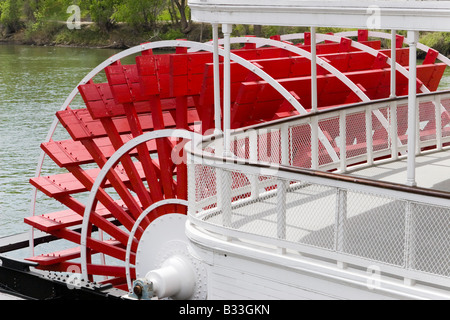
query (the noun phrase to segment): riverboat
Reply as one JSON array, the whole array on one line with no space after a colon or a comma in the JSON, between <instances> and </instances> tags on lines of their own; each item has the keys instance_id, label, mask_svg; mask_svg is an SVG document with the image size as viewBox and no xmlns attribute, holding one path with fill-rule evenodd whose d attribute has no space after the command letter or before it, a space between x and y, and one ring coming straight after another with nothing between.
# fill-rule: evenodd
<instances>
[{"instance_id":1,"label":"riverboat","mask_svg":"<svg viewBox=\"0 0 450 320\"><path fill-rule=\"evenodd\" d=\"M57 113L48 133L34 177L29 180L35 189L31 202L31 214L23 221L31 227L29 234L0 239L0 285L9 296L39 299L175 299L179 300L280 299L450 299L450 159L450 91L437 90L450 59L418 42L419 31L449 31L450 1L415 1L189 0L193 20L212 25L213 41L202 43L180 40L145 43L116 54L91 71L71 93ZM253 36L232 37L233 25L308 26L310 32L274 36L268 39ZM62 205L60 212L40 212L38 192ZM30 253L23 259L13 259L4 253L27 247ZM320 26L351 30L327 35L316 32ZM57 243L57 249L41 253L43 243ZM84 108L73 108L70 103L81 96ZM57 129L66 133L67 139L53 140ZM173 53L155 55L153 50L173 48ZM53 173L41 173L45 162L54 167ZM418 51L423 52L424 62L417 63ZM97 81L97 75L104 75L106 80ZM121 62L132 57L133 64Z\"/></svg>"}]
</instances>

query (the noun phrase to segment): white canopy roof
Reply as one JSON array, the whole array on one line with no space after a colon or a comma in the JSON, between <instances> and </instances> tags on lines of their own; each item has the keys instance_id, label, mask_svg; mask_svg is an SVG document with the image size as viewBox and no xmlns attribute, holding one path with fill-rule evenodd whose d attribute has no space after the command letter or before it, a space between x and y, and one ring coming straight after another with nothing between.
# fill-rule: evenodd
<instances>
[{"instance_id":1,"label":"white canopy roof","mask_svg":"<svg viewBox=\"0 0 450 320\"><path fill-rule=\"evenodd\" d=\"M383 0L373 1L361 0L357 1L351 0L319 0L315 1L305 0L189 0L189 6L191 10L193 20L206 23L235 24L251 24L287 26L302 26L354 28L385 29L421 31L450 31L450 0L439 1Z\"/></svg>"}]
</instances>

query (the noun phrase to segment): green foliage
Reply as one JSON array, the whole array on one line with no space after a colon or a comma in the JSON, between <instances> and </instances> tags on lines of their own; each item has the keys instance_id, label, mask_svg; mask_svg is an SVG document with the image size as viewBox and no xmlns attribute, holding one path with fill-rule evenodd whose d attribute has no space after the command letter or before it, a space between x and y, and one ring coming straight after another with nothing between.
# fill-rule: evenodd
<instances>
[{"instance_id":1,"label":"green foliage","mask_svg":"<svg viewBox=\"0 0 450 320\"><path fill-rule=\"evenodd\" d=\"M79 3L78 1L70 0L23 0L22 13L24 19L27 23L29 29L30 27L32 31L36 31L42 29L46 29L50 26L47 25L54 25L59 22L60 23L65 21L69 15L67 12L67 9L70 5Z\"/></svg>"},{"instance_id":2,"label":"green foliage","mask_svg":"<svg viewBox=\"0 0 450 320\"><path fill-rule=\"evenodd\" d=\"M168 31L160 36L161 40L167 40L182 39L185 37L185 33L184 35L180 30L176 29L169 29Z\"/></svg>"},{"instance_id":3,"label":"green foliage","mask_svg":"<svg viewBox=\"0 0 450 320\"><path fill-rule=\"evenodd\" d=\"M159 16L164 10L167 6L167 0L125 0L116 6L117 9L113 16L114 19L121 22L124 22L134 27L139 28L147 29L155 27Z\"/></svg>"},{"instance_id":4,"label":"green foliage","mask_svg":"<svg viewBox=\"0 0 450 320\"><path fill-rule=\"evenodd\" d=\"M450 53L450 33L446 32L433 32L429 33L425 33L425 34L421 36L420 41L422 43L429 47L430 47L438 51L444 55L449 55Z\"/></svg>"},{"instance_id":5,"label":"green foliage","mask_svg":"<svg viewBox=\"0 0 450 320\"><path fill-rule=\"evenodd\" d=\"M93 22L95 22L100 29L104 31L108 31L112 30L115 26L116 22L113 17L116 11L116 6L120 4L123 1L115 0L89 0L90 5L89 5L88 9L90 13Z\"/></svg>"},{"instance_id":6,"label":"green foliage","mask_svg":"<svg viewBox=\"0 0 450 320\"><path fill-rule=\"evenodd\" d=\"M23 3L19 0L2 0L0 3L0 23L6 31L6 34L13 33L17 31L20 28L21 24L20 18L21 14L21 10Z\"/></svg>"},{"instance_id":7,"label":"green foliage","mask_svg":"<svg viewBox=\"0 0 450 320\"><path fill-rule=\"evenodd\" d=\"M171 21L171 17L170 12L168 8L165 8L158 17L158 20L161 21L167 21L167 22Z\"/></svg>"},{"instance_id":8,"label":"green foliage","mask_svg":"<svg viewBox=\"0 0 450 320\"><path fill-rule=\"evenodd\" d=\"M95 47L101 47L104 43L109 41L108 34L99 31L97 27L91 28L85 28L81 30L69 30L68 28L64 28L59 32L58 32L54 38L54 43L58 45L73 45Z\"/></svg>"},{"instance_id":9,"label":"green foliage","mask_svg":"<svg viewBox=\"0 0 450 320\"><path fill-rule=\"evenodd\" d=\"M0 0L0 29L9 33L17 32L21 27L25 27L28 34L35 32L40 32L49 28L49 24L51 25L55 23L64 24L71 14L66 11L72 5L78 5L81 10L81 16L84 21L91 21L97 25L99 31L107 33L113 30L119 25L125 24L139 31L159 33L162 25L157 23L162 19L166 23L170 21L175 21L172 18L175 9L175 15L178 8L184 12L178 12L184 29L188 30L187 15L189 11L186 6L187 0Z\"/></svg>"}]
</instances>

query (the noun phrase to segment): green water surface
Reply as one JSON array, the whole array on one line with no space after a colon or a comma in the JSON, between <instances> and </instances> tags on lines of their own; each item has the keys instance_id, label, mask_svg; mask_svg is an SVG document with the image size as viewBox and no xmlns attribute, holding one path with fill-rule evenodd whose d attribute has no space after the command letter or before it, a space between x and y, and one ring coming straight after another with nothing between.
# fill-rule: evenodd
<instances>
[{"instance_id":1,"label":"green water surface","mask_svg":"<svg viewBox=\"0 0 450 320\"><path fill-rule=\"evenodd\" d=\"M26 46L8 45L0 45L0 237L25 231L29 229L23 222L23 218L30 215L30 199L32 191L29 179L34 176L40 152L40 145L45 139L54 117L55 112L59 110L69 94L86 75L96 66L117 52L116 50Z\"/></svg>"}]
</instances>

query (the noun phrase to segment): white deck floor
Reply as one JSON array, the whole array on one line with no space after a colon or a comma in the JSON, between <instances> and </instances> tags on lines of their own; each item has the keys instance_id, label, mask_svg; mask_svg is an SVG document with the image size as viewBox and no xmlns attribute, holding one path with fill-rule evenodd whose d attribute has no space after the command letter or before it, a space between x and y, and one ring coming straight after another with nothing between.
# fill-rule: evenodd
<instances>
[{"instance_id":1,"label":"white deck floor","mask_svg":"<svg viewBox=\"0 0 450 320\"><path fill-rule=\"evenodd\" d=\"M416 181L418 187L428 188L436 190L450 192L450 150L430 153L426 155L417 156L416 161ZM404 184L407 180L407 161L406 158L402 160L393 162L392 161L382 164L378 164L372 167L364 169L354 170L348 173L349 174L361 177L374 179L376 180Z\"/></svg>"}]
</instances>

